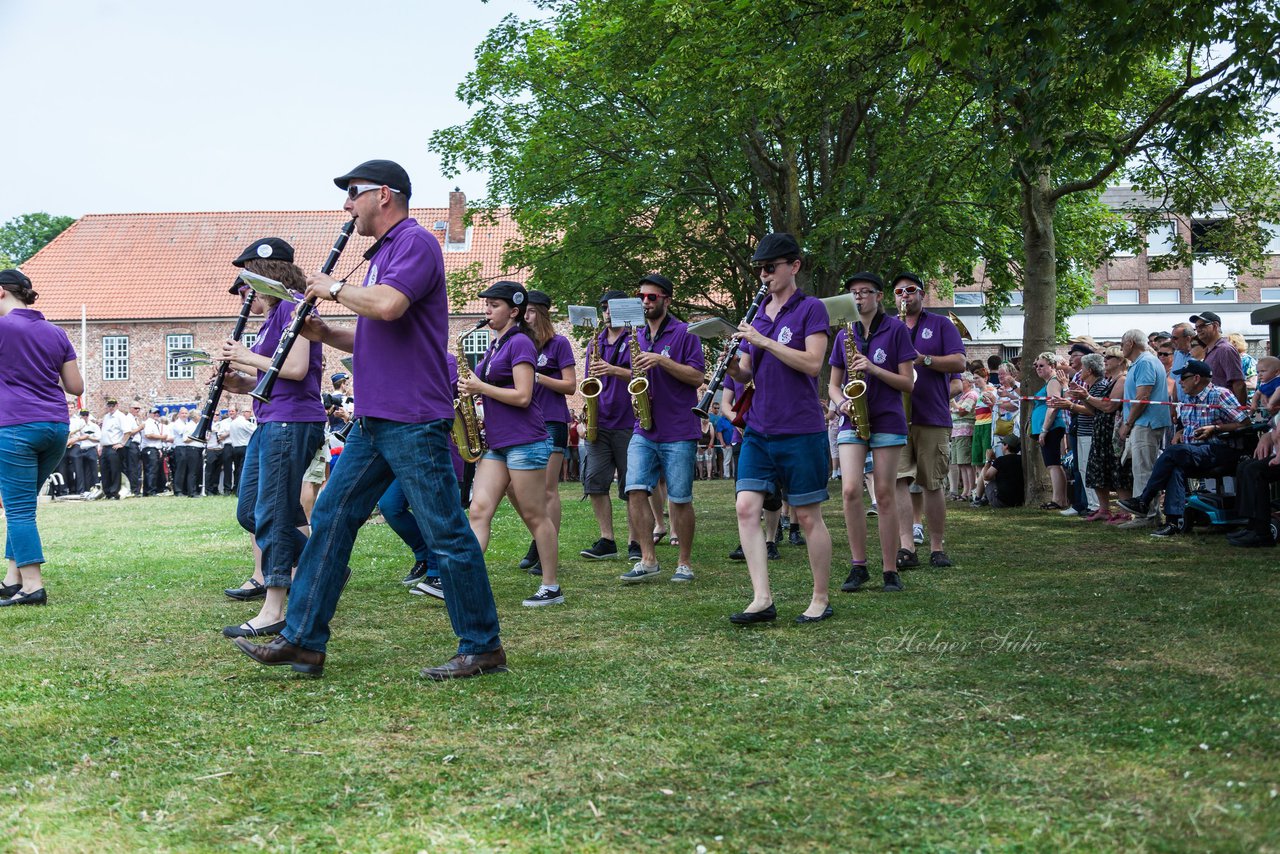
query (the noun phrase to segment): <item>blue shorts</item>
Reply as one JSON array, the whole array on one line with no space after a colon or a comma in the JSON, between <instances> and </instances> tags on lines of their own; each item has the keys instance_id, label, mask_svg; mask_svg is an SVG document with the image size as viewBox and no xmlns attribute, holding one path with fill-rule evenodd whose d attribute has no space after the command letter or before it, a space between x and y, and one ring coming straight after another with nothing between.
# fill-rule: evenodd
<instances>
[{"instance_id":1,"label":"blue shorts","mask_svg":"<svg viewBox=\"0 0 1280 854\"><path fill-rule=\"evenodd\" d=\"M627 493L638 490L651 493L656 487L660 478L665 478L669 503L686 504L693 502L693 479L697 446L696 440L661 443L654 442L638 434L633 434L628 445L627 462Z\"/></svg>"},{"instance_id":2,"label":"blue shorts","mask_svg":"<svg viewBox=\"0 0 1280 854\"><path fill-rule=\"evenodd\" d=\"M482 459L504 462L508 469L515 471L538 470L545 469L550 455L550 439L545 439L525 444L512 446L500 449L486 449Z\"/></svg>"},{"instance_id":3,"label":"blue shorts","mask_svg":"<svg viewBox=\"0 0 1280 854\"><path fill-rule=\"evenodd\" d=\"M568 425L564 422L558 422L550 421L545 424L551 445L550 453L564 453L568 445Z\"/></svg>"},{"instance_id":4,"label":"blue shorts","mask_svg":"<svg viewBox=\"0 0 1280 854\"><path fill-rule=\"evenodd\" d=\"M906 435L898 434L872 432L869 442L860 438L854 430L841 430L837 437L837 444L856 444L869 445L873 448L900 446L905 446L907 439Z\"/></svg>"},{"instance_id":5,"label":"blue shorts","mask_svg":"<svg viewBox=\"0 0 1280 854\"><path fill-rule=\"evenodd\" d=\"M767 436L748 428L744 438L738 464L738 478L735 490L770 493L775 482L787 502L793 506L806 506L828 500L830 496L827 489L830 462L827 431L808 434Z\"/></svg>"}]
</instances>

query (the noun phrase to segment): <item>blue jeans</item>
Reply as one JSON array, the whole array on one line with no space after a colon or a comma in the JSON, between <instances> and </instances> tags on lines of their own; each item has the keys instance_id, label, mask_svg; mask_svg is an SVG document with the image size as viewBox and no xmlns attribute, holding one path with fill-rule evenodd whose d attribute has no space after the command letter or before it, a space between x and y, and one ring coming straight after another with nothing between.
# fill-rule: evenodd
<instances>
[{"instance_id":1,"label":"blue jeans","mask_svg":"<svg viewBox=\"0 0 1280 854\"><path fill-rule=\"evenodd\" d=\"M297 528L308 524L300 502L302 478L323 439L324 422L262 422L253 433L246 450L237 504L237 520L244 529L253 535L262 553L262 567L265 586L289 589L292 569L297 563L308 538Z\"/></svg>"},{"instance_id":2,"label":"blue jeans","mask_svg":"<svg viewBox=\"0 0 1280 854\"><path fill-rule=\"evenodd\" d=\"M415 517L432 522L422 533L441 571L446 605L453 629L459 640L458 654L480 654L500 647L498 616L482 553L457 499L456 482L449 447L452 420L441 419L419 424L359 417L344 447L341 464L335 467L313 510L312 535L300 558L282 635L292 644L323 652L330 636L329 624L341 594L346 570L357 532L394 478L398 480Z\"/></svg>"},{"instance_id":3,"label":"blue jeans","mask_svg":"<svg viewBox=\"0 0 1280 854\"><path fill-rule=\"evenodd\" d=\"M66 450L69 424L61 422L37 422L28 424L0 427L0 496L3 500L7 530L5 557L20 567L45 562L36 521L37 496L40 488L57 468Z\"/></svg>"},{"instance_id":4,"label":"blue jeans","mask_svg":"<svg viewBox=\"0 0 1280 854\"><path fill-rule=\"evenodd\" d=\"M409 506L407 498L398 480L394 480L377 503L378 507L389 526L412 551L415 561L425 561L427 565L427 577L435 578L439 576L439 569L426 545L425 539Z\"/></svg>"},{"instance_id":5,"label":"blue jeans","mask_svg":"<svg viewBox=\"0 0 1280 854\"><path fill-rule=\"evenodd\" d=\"M787 502L794 507L803 507L828 500L829 452L826 430L809 434L765 435L748 428L745 433L739 462L736 491L771 492L776 484Z\"/></svg>"},{"instance_id":6,"label":"blue jeans","mask_svg":"<svg viewBox=\"0 0 1280 854\"><path fill-rule=\"evenodd\" d=\"M648 439L638 434L632 434L628 447L626 492L639 490L652 493L661 478L665 478L669 502L679 504L692 503L693 493L692 484L697 446L696 439L659 443Z\"/></svg>"},{"instance_id":7,"label":"blue jeans","mask_svg":"<svg viewBox=\"0 0 1280 854\"><path fill-rule=\"evenodd\" d=\"M1234 474L1236 462L1241 455L1241 451L1218 442L1189 443L1185 442L1171 446L1161 453L1156 461L1146 486L1139 498L1149 506L1161 490L1165 491L1164 509L1166 516L1182 517L1186 504L1186 479L1188 474L1202 476L1216 468L1229 467L1228 475Z\"/></svg>"}]
</instances>

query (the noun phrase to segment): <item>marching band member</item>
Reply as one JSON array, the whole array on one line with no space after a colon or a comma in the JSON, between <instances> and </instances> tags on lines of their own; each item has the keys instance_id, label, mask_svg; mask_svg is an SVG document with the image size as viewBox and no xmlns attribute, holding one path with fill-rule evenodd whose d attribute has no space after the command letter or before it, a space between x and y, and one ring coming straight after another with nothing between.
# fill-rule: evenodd
<instances>
[{"instance_id":1,"label":"marching band member","mask_svg":"<svg viewBox=\"0 0 1280 854\"><path fill-rule=\"evenodd\" d=\"M572 346L566 337L556 333L550 317L551 298L540 290L529 290L526 311L527 323L537 350L537 359L534 377L534 400L542 414L551 443L545 478L545 507L558 535L561 523L561 504L559 492L559 478L567 448L569 413L565 397L577 390L576 362ZM540 574L537 542L531 542L527 554L519 565L533 574Z\"/></svg>"},{"instance_id":2,"label":"marching band member","mask_svg":"<svg viewBox=\"0 0 1280 854\"><path fill-rule=\"evenodd\" d=\"M558 556L558 534L544 501L546 472L551 443L542 412L534 395L537 349L525 319L529 298L523 285L503 280L481 292L493 340L473 374L459 381L459 394L482 396L485 418L486 451L477 466L469 514L471 528L483 550L487 549L494 512L510 486L513 505L534 538L541 561L543 580L536 593L523 601L523 606L534 607L564 604L565 598L557 582Z\"/></svg>"},{"instance_id":3,"label":"marching band member","mask_svg":"<svg viewBox=\"0 0 1280 854\"><path fill-rule=\"evenodd\" d=\"M657 538L645 533L655 529L655 513L649 501L660 480L665 479L670 516L680 554L672 582L692 581L691 552L695 526L693 506L693 477L700 418L692 411L697 402L697 389L705 380L705 358L700 340L688 330L688 325L668 313L674 286L666 277L651 272L640 280L638 295L643 302L646 322L635 334L631 364L633 371L643 374L648 380L648 396L652 425L646 429L638 420L628 446L627 473L627 493L633 529L640 534L641 561L618 578L627 584L649 581L661 572L656 555Z\"/></svg>"},{"instance_id":4,"label":"marching band member","mask_svg":"<svg viewBox=\"0 0 1280 854\"><path fill-rule=\"evenodd\" d=\"M247 446L237 505L237 521L255 539L255 564L259 564L266 592L259 614L238 626L225 626L223 634L230 638L276 635L285 627L284 614L293 571L307 541L307 519L300 500L304 474L324 439L325 414L320 389L323 368L322 347L318 342L307 342L308 346L295 346L289 353L269 402L254 401L253 408L257 427ZM293 320L296 304L256 293L250 311L266 315L253 348L227 338L217 358L232 363L232 368L246 373L227 373L224 389L233 393L251 391L270 365L281 336ZM291 290L305 291L305 275L293 264L294 248L279 238L265 238L251 243L232 264L281 282ZM233 292L247 286L233 286Z\"/></svg>"},{"instance_id":5,"label":"marching band member","mask_svg":"<svg viewBox=\"0 0 1280 854\"><path fill-rule=\"evenodd\" d=\"M632 529L626 493L628 447L634 428L635 419L627 387L631 376L628 332L625 327L612 328L608 305L610 299L626 299L626 294L618 290L611 290L601 295L599 305L604 325L595 342L597 358L588 357L587 374L601 381L601 390L597 398L597 433L595 441L587 443L582 476L584 494L588 495L601 537L591 546L579 552L582 557L593 560L613 559L619 557L614 531L612 504L609 494L616 471L619 495L627 515L628 541L628 558L640 559L639 545Z\"/></svg>"},{"instance_id":6,"label":"marching band member","mask_svg":"<svg viewBox=\"0 0 1280 854\"><path fill-rule=\"evenodd\" d=\"M952 423L949 405L951 384L948 377L965 369L965 350L959 332L947 317L923 310L924 284L915 273L903 272L893 278L894 298L900 307L915 351L915 379L910 398L910 414L906 445L901 455L897 475L897 494L900 540L895 564L898 569L918 567L919 563L913 540L913 514L910 487L914 484L921 488L930 544L930 566L947 567L954 565L943 549L946 505L943 489L948 467ZM891 493L884 493L880 498L881 513Z\"/></svg>"},{"instance_id":7,"label":"marching band member","mask_svg":"<svg viewBox=\"0 0 1280 854\"><path fill-rule=\"evenodd\" d=\"M873 272L858 272L844 283L847 290L854 296L858 310L854 342L848 342L848 328L838 331L829 361L831 369L828 393L843 418L837 440L841 471L851 474L842 479L844 514L851 557L851 570L841 589L847 592L859 591L869 581L866 514L862 497L862 479L854 475L864 469L868 449L872 457L875 494L893 497L901 447L907 443L907 423L903 407L903 394L910 394L913 386L912 367L916 354L904 323L883 311L883 281ZM896 564L895 546L898 535L898 509L893 499L879 503L877 523L882 554L883 591L903 590ZM854 401L843 393L852 373L857 373L865 384L863 394L868 425L852 424L851 414L855 409ZM855 351L851 364L846 361L848 349ZM859 436L859 425L868 437Z\"/></svg>"},{"instance_id":8,"label":"marching band member","mask_svg":"<svg viewBox=\"0 0 1280 854\"><path fill-rule=\"evenodd\" d=\"M827 311L820 301L797 288L796 277L802 265L800 246L791 234L773 233L761 240L752 259L761 283L768 283L768 293L751 324L741 323L737 335L744 342L743 351L728 371L739 383L755 382L754 402L746 414L746 432L739 461L736 508L740 538L753 588L753 599L744 611L729 617L734 624L745 625L777 619L770 587L764 537L758 524L765 497L777 485L804 531L813 579L812 601L795 622L819 622L832 616L829 598L831 539L821 514L821 503L829 497L827 489L829 467L825 418L818 396L817 379L825 354L829 331Z\"/></svg>"}]
</instances>

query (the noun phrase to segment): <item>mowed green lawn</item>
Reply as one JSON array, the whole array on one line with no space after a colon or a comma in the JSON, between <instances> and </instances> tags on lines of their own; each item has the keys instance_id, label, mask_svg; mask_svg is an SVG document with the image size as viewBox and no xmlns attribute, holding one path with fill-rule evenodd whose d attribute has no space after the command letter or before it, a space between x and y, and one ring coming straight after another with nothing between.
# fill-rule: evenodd
<instances>
[{"instance_id":1,"label":"mowed green lawn","mask_svg":"<svg viewBox=\"0 0 1280 854\"><path fill-rule=\"evenodd\" d=\"M743 630L725 619L750 599L745 567L724 558L737 541L730 484L698 483L694 584L669 583L676 550L662 544L663 580L632 588L616 582L624 562L589 563L576 554L596 538L588 505L566 484L562 557L567 606L530 610L519 606L537 582L514 567L529 541L519 520L504 506L488 557L512 672L449 685L423 681L416 672L449 657L455 646L442 602L408 595L399 582L412 559L385 524L366 526L352 558L354 575L339 608L323 680L250 663L218 631L257 611L220 593L245 578L251 555L228 498L162 498L41 507L50 606L0 610L0 850L255 850L355 851L590 850L1254 850L1280 850L1280 554L1233 549L1213 534L1169 542L1031 511L951 510L948 546L957 568L907 572L905 594L834 594L836 619L802 628L791 621L807 602L810 581L803 549L786 546L772 569L780 619L775 626ZM826 505L836 544L836 586L848 557L838 499Z\"/></svg>"}]
</instances>

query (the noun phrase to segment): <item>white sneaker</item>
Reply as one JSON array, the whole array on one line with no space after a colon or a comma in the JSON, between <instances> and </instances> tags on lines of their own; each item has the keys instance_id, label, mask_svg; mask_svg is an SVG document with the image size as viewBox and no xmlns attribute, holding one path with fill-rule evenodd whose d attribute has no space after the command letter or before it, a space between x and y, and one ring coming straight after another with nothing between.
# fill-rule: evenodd
<instances>
[{"instance_id":1,"label":"white sneaker","mask_svg":"<svg viewBox=\"0 0 1280 854\"><path fill-rule=\"evenodd\" d=\"M1075 508L1069 507L1065 509L1058 512L1062 517L1072 517L1080 515Z\"/></svg>"},{"instance_id":2,"label":"white sneaker","mask_svg":"<svg viewBox=\"0 0 1280 854\"><path fill-rule=\"evenodd\" d=\"M924 529L923 524L912 524L912 536L914 544L923 544L924 540Z\"/></svg>"},{"instance_id":3,"label":"white sneaker","mask_svg":"<svg viewBox=\"0 0 1280 854\"><path fill-rule=\"evenodd\" d=\"M687 565L682 564L678 565L671 579L672 582L688 582L694 580L694 574L691 568Z\"/></svg>"}]
</instances>

